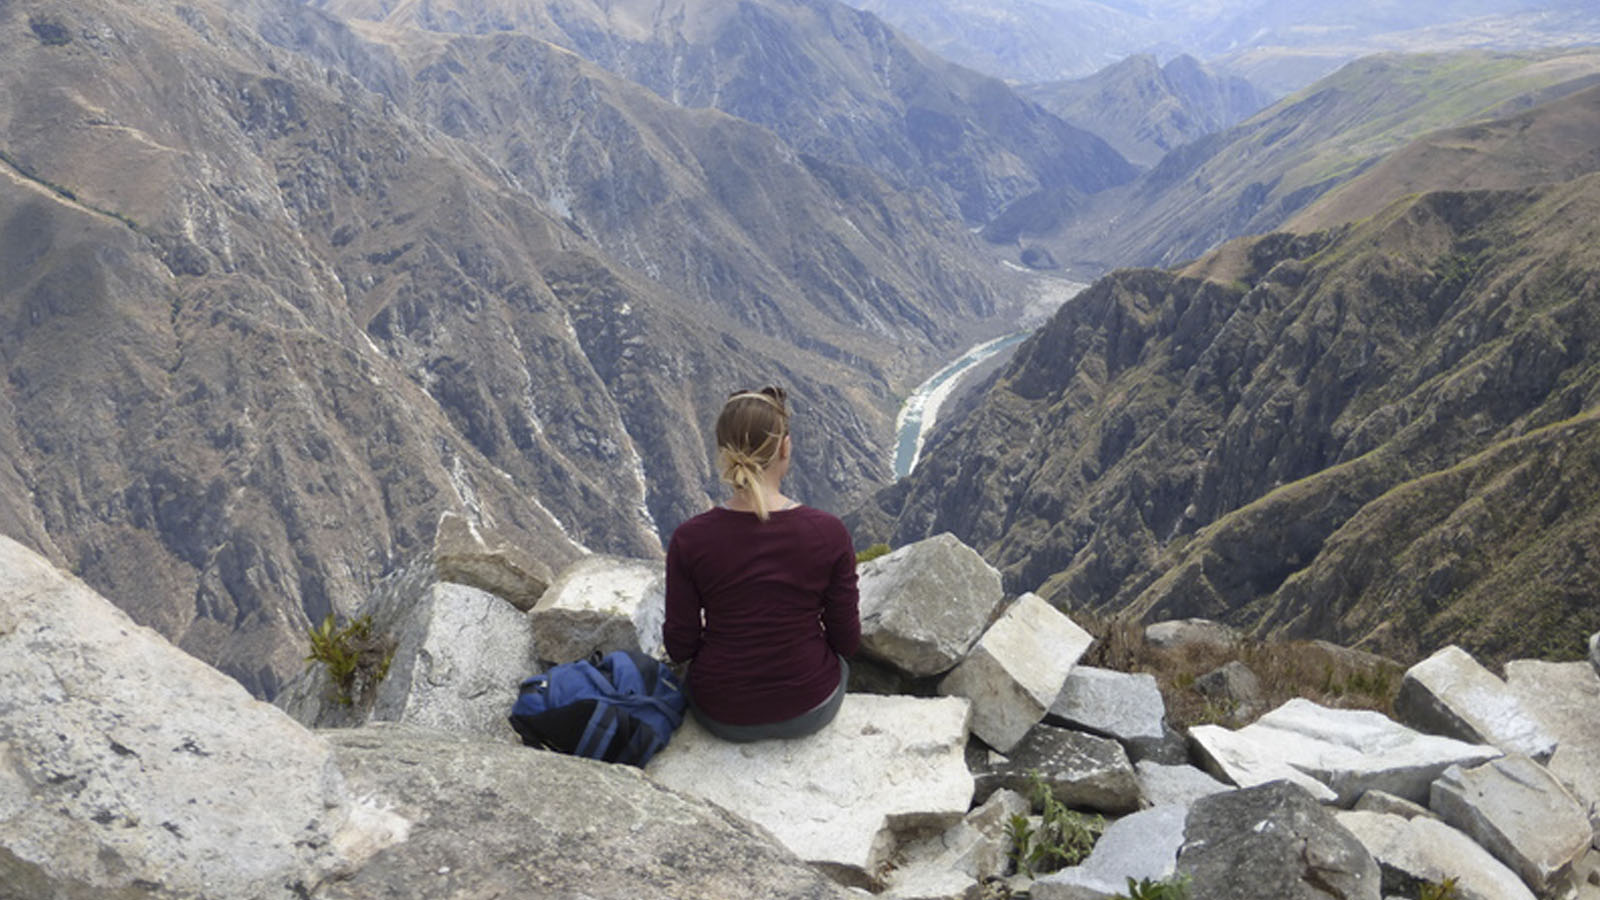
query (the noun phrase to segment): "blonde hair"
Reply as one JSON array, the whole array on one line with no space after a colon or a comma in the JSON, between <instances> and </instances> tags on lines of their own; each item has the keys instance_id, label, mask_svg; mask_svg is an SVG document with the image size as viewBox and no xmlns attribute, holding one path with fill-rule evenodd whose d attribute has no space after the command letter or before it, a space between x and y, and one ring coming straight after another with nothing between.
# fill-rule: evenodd
<instances>
[{"instance_id":1,"label":"blonde hair","mask_svg":"<svg viewBox=\"0 0 1600 900\"><path fill-rule=\"evenodd\" d=\"M753 503L758 520L766 521L769 517L765 496L760 484L762 472L776 460L783 440L789 433L786 394L781 388L770 387L757 391L736 392L725 403L716 424L719 466L722 480L737 490L743 490Z\"/></svg>"}]
</instances>

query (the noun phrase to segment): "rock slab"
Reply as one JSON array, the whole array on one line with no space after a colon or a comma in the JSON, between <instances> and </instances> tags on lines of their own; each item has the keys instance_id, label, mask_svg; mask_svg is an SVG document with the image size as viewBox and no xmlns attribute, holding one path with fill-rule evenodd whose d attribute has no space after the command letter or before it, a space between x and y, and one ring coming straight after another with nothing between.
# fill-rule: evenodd
<instances>
[{"instance_id":1,"label":"rock slab","mask_svg":"<svg viewBox=\"0 0 1600 900\"><path fill-rule=\"evenodd\" d=\"M1000 752L1008 752L1040 721L1055 701L1071 669L1094 641L1091 635L1032 592L1021 595L983 635L971 651L939 684L939 693L971 700L973 733Z\"/></svg>"},{"instance_id":2,"label":"rock slab","mask_svg":"<svg viewBox=\"0 0 1600 900\"><path fill-rule=\"evenodd\" d=\"M1189 806L1202 797L1235 789L1230 785L1224 784L1201 770L1189 765L1170 765L1141 760L1135 764L1136 776L1144 801L1154 806L1169 805Z\"/></svg>"},{"instance_id":3,"label":"rock slab","mask_svg":"<svg viewBox=\"0 0 1600 900\"><path fill-rule=\"evenodd\" d=\"M1377 789L1417 802L1426 802L1432 781L1452 764L1476 765L1500 754L1496 748L1416 732L1374 711L1327 708L1297 697L1236 732L1216 726L1195 726L1189 733L1197 753L1209 771L1245 788L1279 779L1296 783L1320 801L1349 806L1367 790Z\"/></svg>"},{"instance_id":4,"label":"rock slab","mask_svg":"<svg viewBox=\"0 0 1600 900\"><path fill-rule=\"evenodd\" d=\"M1169 740L1164 701L1154 676L1146 673L1127 673L1080 665L1076 665L1069 673L1047 715L1047 721L1118 740L1135 760L1165 755Z\"/></svg>"},{"instance_id":5,"label":"rock slab","mask_svg":"<svg viewBox=\"0 0 1600 900\"><path fill-rule=\"evenodd\" d=\"M1381 876L1378 866L1364 846L1306 791L1291 783L1280 781L1203 798L1194 803L1185 825L1185 841L1178 857L1177 872L1190 878L1190 896L1218 900L1379 900Z\"/></svg>"},{"instance_id":6,"label":"rock slab","mask_svg":"<svg viewBox=\"0 0 1600 900\"><path fill-rule=\"evenodd\" d=\"M634 900L641 897L693 900L721 897L782 898L786 900L834 900L844 895L838 886L787 851L760 828L709 803L663 789L636 770L519 746L458 741L436 732L386 724L328 733L352 790L417 822L407 842L385 849L351 878L327 884L316 900L377 900L402 896L455 900L492 897L592 898L596 900Z\"/></svg>"},{"instance_id":7,"label":"rock slab","mask_svg":"<svg viewBox=\"0 0 1600 900\"><path fill-rule=\"evenodd\" d=\"M1600 676L1585 662L1557 663L1525 660L1509 662L1506 667L1508 686L1523 704L1559 742L1556 751L1546 763L1548 770L1564 783L1587 809L1591 823L1600 836Z\"/></svg>"},{"instance_id":8,"label":"rock slab","mask_svg":"<svg viewBox=\"0 0 1600 900\"><path fill-rule=\"evenodd\" d=\"M1173 875L1178 853L1183 844L1189 807L1176 805L1162 805L1139 811L1113 822L1098 839L1090 856L1080 865L1060 870L1035 881L1029 895L1036 900L1083 900L1120 895L1125 891L1128 879L1158 881Z\"/></svg>"},{"instance_id":9,"label":"rock slab","mask_svg":"<svg viewBox=\"0 0 1600 900\"><path fill-rule=\"evenodd\" d=\"M1029 795L1033 776L1042 779L1057 800L1070 807L1088 809L1114 815L1133 811L1141 805L1140 787L1134 769L1121 745L1115 741L1042 724L1032 729L1010 754L993 754L979 766L976 782L976 796L981 799L1002 788Z\"/></svg>"},{"instance_id":10,"label":"rock slab","mask_svg":"<svg viewBox=\"0 0 1600 900\"><path fill-rule=\"evenodd\" d=\"M655 657L662 653L661 631L664 620L664 569L660 563L595 554L576 561L564 569L530 612L538 658L554 663L564 663L615 650L635 650Z\"/></svg>"},{"instance_id":11,"label":"rock slab","mask_svg":"<svg viewBox=\"0 0 1600 900\"><path fill-rule=\"evenodd\" d=\"M358 866L377 849L402 838L411 824L399 816L356 801L348 791L327 744L273 706L252 699L240 684L183 652L26 548L0 536L0 864L20 896L146 895L287 898Z\"/></svg>"},{"instance_id":12,"label":"rock slab","mask_svg":"<svg viewBox=\"0 0 1600 900\"><path fill-rule=\"evenodd\" d=\"M485 535L479 525L463 515L447 511L441 515L435 534L434 549L435 568L441 580L470 586L497 596L523 612L532 609L553 580L552 572L546 564L511 544Z\"/></svg>"},{"instance_id":13,"label":"rock slab","mask_svg":"<svg viewBox=\"0 0 1600 900\"><path fill-rule=\"evenodd\" d=\"M967 814L973 797L973 778L964 760L969 704L962 698L919 698L848 694L835 720L817 734L797 739L734 744L713 737L690 718L645 770L659 784L709 801L760 824L800 858L821 865L845 883L869 885L903 834L913 829L947 828Z\"/></svg>"},{"instance_id":14,"label":"rock slab","mask_svg":"<svg viewBox=\"0 0 1600 900\"><path fill-rule=\"evenodd\" d=\"M1433 784L1429 806L1448 824L1465 833L1516 872L1534 892L1542 894L1557 884L1589 847L1594 837L1585 808L1541 765L1524 755L1512 755L1472 768L1452 766Z\"/></svg>"},{"instance_id":15,"label":"rock slab","mask_svg":"<svg viewBox=\"0 0 1600 900\"><path fill-rule=\"evenodd\" d=\"M1378 863L1382 872L1385 894L1412 896L1421 883L1441 884L1448 878L1455 879L1458 896L1463 900L1534 900L1534 896L1516 874L1461 832L1429 816L1408 818L1400 815L1358 810L1337 812L1336 819L1362 842Z\"/></svg>"},{"instance_id":16,"label":"rock slab","mask_svg":"<svg viewBox=\"0 0 1600 900\"><path fill-rule=\"evenodd\" d=\"M1000 573L972 549L947 532L897 549L861 566L858 579L863 651L914 677L945 673L962 660L989 624L1004 597Z\"/></svg>"},{"instance_id":17,"label":"rock slab","mask_svg":"<svg viewBox=\"0 0 1600 900\"><path fill-rule=\"evenodd\" d=\"M1451 644L1407 670L1394 704L1397 716L1407 724L1420 730L1470 742L1492 744L1508 754L1520 753L1542 761L1552 756L1557 742L1527 710L1506 684L1460 648Z\"/></svg>"}]
</instances>

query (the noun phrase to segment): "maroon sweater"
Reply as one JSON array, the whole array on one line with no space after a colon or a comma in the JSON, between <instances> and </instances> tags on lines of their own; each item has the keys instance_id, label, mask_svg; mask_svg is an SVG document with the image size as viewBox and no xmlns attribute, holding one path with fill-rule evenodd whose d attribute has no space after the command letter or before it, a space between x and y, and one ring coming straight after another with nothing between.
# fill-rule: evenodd
<instances>
[{"instance_id":1,"label":"maroon sweater","mask_svg":"<svg viewBox=\"0 0 1600 900\"><path fill-rule=\"evenodd\" d=\"M850 537L841 520L823 511L802 506L772 513L765 523L754 514L716 507L681 524L672 535L667 554L664 641L669 656L676 661L693 660L688 683L696 706L712 719L731 725L765 724L789 719L823 703L838 685L840 669L836 656L855 653L860 635L855 557Z\"/></svg>"}]
</instances>

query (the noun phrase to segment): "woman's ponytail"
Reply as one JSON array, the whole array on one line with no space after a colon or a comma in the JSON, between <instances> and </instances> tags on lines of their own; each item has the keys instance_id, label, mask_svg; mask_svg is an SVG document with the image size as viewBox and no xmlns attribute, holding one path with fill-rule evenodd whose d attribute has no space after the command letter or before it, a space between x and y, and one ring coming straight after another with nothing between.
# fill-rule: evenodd
<instances>
[{"instance_id":1,"label":"woman's ponytail","mask_svg":"<svg viewBox=\"0 0 1600 900\"><path fill-rule=\"evenodd\" d=\"M781 388L766 388L760 392L736 392L725 404L716 424L719 462L722 480L738 491L743 491L751 501L759 520L766 521L770 515L762 485L762 472L777 458L783 439L789 434L786 395Z\"/></svg>"}]
</instances>

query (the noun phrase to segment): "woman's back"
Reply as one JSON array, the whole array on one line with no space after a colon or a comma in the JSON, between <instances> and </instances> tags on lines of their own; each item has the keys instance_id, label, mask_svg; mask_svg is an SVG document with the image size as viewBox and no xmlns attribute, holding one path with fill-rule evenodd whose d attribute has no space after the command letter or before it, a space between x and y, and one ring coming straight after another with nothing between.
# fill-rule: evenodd
<instances>
[{"instance_id":1,"label":"woman's back","mask_svg":"<svg viewBox=\"0 0 1600 900\"><path fill-rule=\"evenodd\" d=\"M840 683L839 657L854 653L859 637L854 553L848 533L838 518L820 510L799 506L771 513L765 522L753 513L717 507L678 526L669 545L667 565L667 615L663 635L669 655L676 660L693 659L688 682L698 710L723 723L739 725L773 722L797 716L827 699Z\"/></svg>"}]
</instances>

